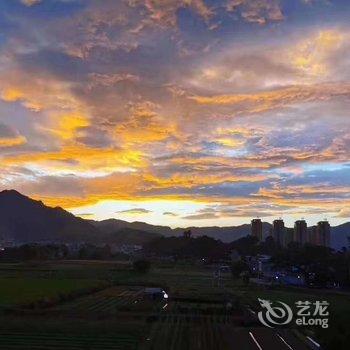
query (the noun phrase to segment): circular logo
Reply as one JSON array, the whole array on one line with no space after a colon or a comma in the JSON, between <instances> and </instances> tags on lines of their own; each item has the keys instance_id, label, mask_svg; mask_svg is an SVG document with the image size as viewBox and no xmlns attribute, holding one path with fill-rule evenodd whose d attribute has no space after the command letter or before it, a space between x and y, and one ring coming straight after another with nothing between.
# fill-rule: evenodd
<instances>
[{"instance_id":1,"label":"circular logo","mask_svg":"<svg viewBox=\"0 0 350 350\"><path fill-rule=\"evenodd\" d=\"M275 326L284 325L290 323L293 317L293 313L291 308L286 304L280 301L274 302L267 300L262 299L258 298L259 302L263 310L258 313L258 317L261 323L267 327L272 328ZM272 305L277 304L279 305Z\"/></svg>"}]
</instances>

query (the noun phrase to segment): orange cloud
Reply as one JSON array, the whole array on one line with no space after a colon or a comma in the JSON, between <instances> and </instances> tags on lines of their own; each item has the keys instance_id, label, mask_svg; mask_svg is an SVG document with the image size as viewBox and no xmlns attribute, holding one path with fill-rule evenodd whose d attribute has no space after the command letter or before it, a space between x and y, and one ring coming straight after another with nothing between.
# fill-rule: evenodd
<instances>
[{"instance_id":1,"label":"orange cloud","mask_svg":"<svg viewBox=\"0 0 350 350\"><path fill-rule=\"evenodd\" d=\"M58 136L63 140L72 140L76 134L79 129L89 126L90 124L89 120L84 116L77 114L68 114L70 115L66 115L58 116L58 125L53 129L50 131L52 132Z\"/></svg>"},{"instance_id":2,"label":"orange cloud","mask_svg":"<svg viewBox=\"0 0 350 350\"><path fill-rule=\"evenodd\" d=\"M33 165L48 169L53 173L63 171L67 171L73 173L77 173L87 171L104 172L110 173L114 171L129 171L133 169L147 166L148 163L142 153L137 151L110 148L100 149L91 148L75 145L71 146L67 146L56 152L45 152L29 153L4 156L1 162L6 165Z\"/></svg>"},{"instance_id":3,"label":"orange cloud","mask_svg":"<svg viewBox=\"0 0 350 350\"><path fill-rule=\"evenodd\" d=\"M221 95L213 96L190 96L189 98L195 101L199 104L208 105L237 105L241 106L242 110L251 113L257 113L284 107L289 105L317 101L326 101L336 97L349 96L350 94L350 83L327 83L329 84L307 85L299 85L262 92L247 94Z\"/></svg>"},{"instance_id":4,"label":"orange cloud","mask_svg":"<svg viewBox=\"0 0 350 350\"><path fill-rule=\"evenodd\" d=\"M349 218L350 216L350 207L346 208L344 208L340 209L340 210L337 215L337 217L344 218Z\"/></svg>"},{"instance_id":5,"label":"orange cloud","mask_svg":"<svg viewBox=\"0 0 350 350\"><path fill-rule=\"evenodd\" d=\"M192 9L200 16L204 19L207 20L214 14L213 10L208 7L203 0L145 0L147 1L139 0L133 0L129 3L135 6L135 3L139 5L143 6L147 9L149 16L149 20L156 24L173 27L177 25L177 13L179 9L188 7Z\"/></svg>"},{"instance_id":6,"label":"orange cloud","mask_svg":"<svg viewBox=\"0 0 350 350\"><path fill-rule=\"evenodd\" d=\"M243 19L247 20L246 21L260 24L264 24L269 21L280 21L284 19L284 17L279 0L228 0L227 2L226 9L230 12L236 11L240 10L240 13Z\"/></svg>"},{"instance_id":7,"label":"orange cloud","mask_svg":"<svg viewBox=\"0 0 350 350\"><path fill-rule=\"evenodd\" d=\"M115 135L118 140L123 140L124 144L130 146L138 144L144 144L163 141L170 137L174 137L179 136L179 132L175 123L165 121L156 114L147 104L135 107L132 111L132 114L127 121L117 126L115 130Z\"/></svg>"},{"instance_id":8,"label":"orange cloud","mask_svg":"<svg viewBox=\"0 0 350 350\"><path fill-rule=\"evenodd\" d=\"M261 181L266 180L267 177L263 175L233 175L226 172L221 173L217 174L207 175L197 172L200 169L195 169L198 170L192 172L188 174L179 174L181 173L174 174L166 178L157 177L151 174L144 174L144 180L149 183L151 189L170 188L168 189L177 188L192 188L200 186L206 186L237 182L257 182Z\"/></svg>"},{"instance_id":9,"label":"orange cloud","mask_svg":"<svg viewBox=\"0 0 350 350\"><path fill-rule=\"evenodd\" d=\"M271 198L297 197L302 197L306 195L310 195L317 196L321 195L335 196L343 194L343 195L349 193L350 188L346 187L340 187L332 186L326 187L326 185L322 186L318 185L319 186L304 186L298 185L300 186L293 186L275 187L271 189L261 188L257 194L257 196L261 196Z\"/></svg>"},{"instance_id":10,"label":"orange cloud","mask_svg":"<svg viewBox=\"0 0 350 350\"><path fill-rule=\"evenodd\" d=\"M4 101L11 102L15 102L21 99L24 95L20 90L12 88L7 88L9 89L5 89L2 94L1 97Z\"/></svg>"},{"instance_id":11,"label":"orange cloud","mask_svg":"<svg viewBox=\"0 0 350 350\"><path fill-rule=\"evenodd\" d=\"M289 50L288 56L292 64L305 75L306 74L312 77L322 77L327 75L330 73L330 69L328 60L330 56L340 49L348 36L347 34L336 30L324 30L312 35L308 38L303 40L294 47Z\"/></svg>"},{"instance_id":12,"label":"orange cloud","mask_svg":"<svg viewBox=\"0 0 350 350\"><path fill-rule=\"evenodd\" d=\"M270 159L266 159L266 157L252 159L246 158L237 158L214 156L191 157L182 156L184 157L173 157L168 163L175 165L191 166L195 170L209 170L213 171L215 168L244 169L269 169L273 165L277 164L276 161Z\"/></svg>"},{"instance_id":13,"label":"orange cloud","mask_svg":"<svg viewBox=\"0 0 350 350\"><path fill-rule=\"evenodd\" d=\"M0 148L3 147L10 147L22 145L26 143L27 141L25 137L19 135L19 136L12 137L6 138L6 137L4 138L0 137Z\"/></svg>"},{"instance_id":14,"label":"orange cloud","mask_svg":"<svg viewBox=\"0 0 350 350\"><path fill-rule=\"evenodd\" d=\"M24 4L24 5L29 7L37 4L41 2L43 0L21 0L21 3Z\"/></svg>"}]
</instances>

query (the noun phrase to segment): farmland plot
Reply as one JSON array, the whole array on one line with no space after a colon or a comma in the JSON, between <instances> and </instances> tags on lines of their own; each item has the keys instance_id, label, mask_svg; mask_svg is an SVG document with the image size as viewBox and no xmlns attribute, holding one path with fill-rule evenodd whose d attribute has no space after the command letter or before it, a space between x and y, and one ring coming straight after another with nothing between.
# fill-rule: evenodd
<instances>
[{"instance_id":1,"label":"farmland plot","mask_svg":"<svg viewBox=\"0 0 350 350\"><path fill-rule=\"evenodd\" d=\"M128 310L134 306L141 298L143 291L142 287L134 287L130 288L117 286L118 287L111 287L104 290L88 296L84 297L78 299L73 302L64 304L59 307L60 310L68 310L74 312L84 312L115 314L117 311L121 311L125 308L128 308Z\"/></svg>"},{"instance_id":2,"label":"farmland plot","mask_svg":"<svg viewBox=\"0 0 350 350\"><path fill-rule=\"evenodd\" d=\"M235 315L225 309L222 305L216 304L176 302L165 304L162 312L158 315L157 320L152 326L149 334L143 346L145 350L160 350L164 349L175 350L218 350L224 349L223 329L234 327L238 321Z\"/></svg>"},{"instance_id":3,"label":"farmland plot","mask_svg":"<svg viewBox=\"0 0 350 350\"><path fill-rule=\"evenodd\" d=\"M41 333L8 331L6 332L0 332L0 349L16 349L21 350L25 349L46 350L60 350L64 349L81 350L136 350L137 348L138 339L131 334L120 334L113 336L104 336L98 337L73 334Z\"/></svg>"},{"instance_id":4,"label":"farmland plot","mask_svg":"<svg viewBox=\"0 0 350 350\"><path fill-rule=\"evenodd\" d=\"M50 299L55 300L61 295L67 295L81 291L88 291L91 289L103 287L106 283L99 280L85 280L42 278L0 278L0 308L35 302L43 299L50 300Z\"/></svg>"}]
</instances>

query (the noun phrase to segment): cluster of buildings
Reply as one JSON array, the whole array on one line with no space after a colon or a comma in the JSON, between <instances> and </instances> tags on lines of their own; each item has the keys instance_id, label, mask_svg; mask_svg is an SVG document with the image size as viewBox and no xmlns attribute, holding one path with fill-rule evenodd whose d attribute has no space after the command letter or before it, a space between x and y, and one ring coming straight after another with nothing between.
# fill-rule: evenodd
<instances>
[{"instance_id":1,"label":"cluster of buildings","mask_svg":"<svg viewBox=\"0 0 350 350\"><path fill-rule=\"evenodd\" d=\"M270 234L279 245L286 247L291 242L296 242L302 245L306 243L321 246L330 247L330 223L326 220L320 221L315 225L308 228L305 220L297 220L294 225L294 228L286 228L282 219L277 219L273 221L273 225ZM261 219L253 219L251 222L251 234L256 237L261 241L263 237L263 225Z\"/></svg>"}]
</instances>

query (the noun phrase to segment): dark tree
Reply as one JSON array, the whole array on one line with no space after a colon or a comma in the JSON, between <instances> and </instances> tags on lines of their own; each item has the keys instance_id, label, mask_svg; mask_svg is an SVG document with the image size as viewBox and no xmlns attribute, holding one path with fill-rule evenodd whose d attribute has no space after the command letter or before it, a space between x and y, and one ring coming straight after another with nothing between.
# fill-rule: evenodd
<instances>
[{"instance_id":1,"label":"dark tree","mask_svg":"<svg viewBox=\"0 0 350 350\"><path fill-rule=\"evenodd\" d=\"M231 249L235 249L242 255L256 255L258 248L258 240L255 236L249 235L244 237L243 237L231 243L230 246Z\"/></svg>"},{"instance_id":2,"label":"dark tree","mask_svg":"<svg viewBox=\"0 0 350 350\"><path fill-rule=\"evenodd\" d=\"M191 238L192 233L190 229L186 230L184 232L184 238Z\"/></svg>"}]
</instances>

